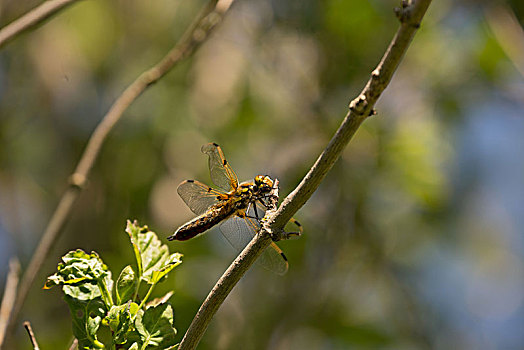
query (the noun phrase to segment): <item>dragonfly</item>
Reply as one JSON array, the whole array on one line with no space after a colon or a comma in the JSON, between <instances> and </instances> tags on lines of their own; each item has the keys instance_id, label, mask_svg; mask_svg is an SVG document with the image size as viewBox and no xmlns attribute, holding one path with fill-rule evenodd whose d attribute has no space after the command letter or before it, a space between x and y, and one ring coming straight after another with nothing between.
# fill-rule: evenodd
<instances>
[{"instance_id":1,"label":"dragonfly","mask_svg":"<svg viewBox=\"0 0 524 350\"><path fill-rule=\"evenodd\" d=\"M230 244L240 252L260 230L262 219L268 206L268 198L275 182L267 175L258 175L251 181L239 183L235 173L227 161L220 146L214 142L202 146L201 151L209 157L208 162L211 180L219 188L213 188L201 182L194 180L185 180L177 187L177 192L185 203L197 217L180 226L168 239L183 241L190 239L218 225L221 232ZM289 265L285 255L275 242L271 242L271 244L258 259L258 263L264 267L278 274L282 275L287 272ZM300 235L303 231L302 225L296 219L290 219L299 228L295 235Z\"/></svg>"}]
</instances>

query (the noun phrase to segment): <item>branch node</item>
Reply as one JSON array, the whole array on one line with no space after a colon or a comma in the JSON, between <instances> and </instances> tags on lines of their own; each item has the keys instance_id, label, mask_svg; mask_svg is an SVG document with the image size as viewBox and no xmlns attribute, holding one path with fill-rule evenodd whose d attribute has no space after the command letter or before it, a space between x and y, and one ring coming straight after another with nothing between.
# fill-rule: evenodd
<instances>
[{"instance_id":1,"label":"branch node","mask_svg":"<svg viewBox=\"0 0 524 350\"><path fill-rule=\"evenodd\" d=\"M365 111L368 106L368 102L366 96L362 94L355 99L351 101L349 105L349 109L354 113L358 115L364 115Z\"/></svg>"},{"instance_id":2,"label":"branch node","mask_svg":"<svg viewBox=\"0 0 524 350\"><path fill-rule=\"evenodd\" d=\"M278 203L279 195L279 180L275 179L273 183L273 187L267 197L267 209L263 219L262 220L262 229L260 230L260 234L266 234L270 235L273 241L277 241L281 239L281 235L280 232L275 232L271 227L272 218L276 211Z\"/></svg>"},{"instance_id":3,"label":"branch node","mask_svg":"<svg viewBox=\"0 0 524 350\"><path fill-rule=\"evenodd\" d=\"M402 0L401 3L400 7L395 7L394 9L394 13L401 23L405 23L408 22L411 17L410 5L411 5L409 0Z\"/></svg>"},{"instance_id":4,"label":"branch node","mask_svg":"<svg viewBox=\"0 0 524 350\"><path fill-rule=\"evenodd\" d=\"M196 29L193 34L193 39L197 42L202 42L206 38L206 34L207 35L205 30L201 28L197 29Z\"/></svg>"},{"instance_id":5,"label":"branch node","mask_svg":"<svg viewBox=\"0 0 524 350\"><path fill-rule=\"evenodd\" d=\"M87 183L87 177L81 173L75 172L69 178L69 185L76 188L80 189L84 189Z\"/></svg>"},{"instance_id":6,"label":"branch node","mask_svg":"<svg viewBox=\"0 0 524 350\"><path fill-rule=\"evenodd\" d=\"M413 0L402 0L401 3L400 7L396 7L394 8L394 12L396 16L402 24L407 24L417 29L420 28L420 23L416 23L411 22L412 18Z\"/></svg>"}]
</instances>

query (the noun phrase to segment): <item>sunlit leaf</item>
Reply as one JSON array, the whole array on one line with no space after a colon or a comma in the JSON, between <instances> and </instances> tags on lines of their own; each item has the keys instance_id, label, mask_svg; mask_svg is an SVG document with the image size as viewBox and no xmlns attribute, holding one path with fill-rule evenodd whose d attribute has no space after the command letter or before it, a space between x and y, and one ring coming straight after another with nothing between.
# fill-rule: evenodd
<instances>
[{"instance_id":1,"label":"sunlit leaf","mask_svg":"<svg viewBox=\"0 0 524 350\"><path fill-rule=\"evenodd\" d=\"M162 304L158 306L149 308L144 312L137 315L135 322L135 326L137 331L140 336L142 344L148 349L159 348L164 349L175 345L175 339L176 331L173 325L173 311L171 305L167 304Z\"/></svg>"},{"instance_id":2,"label":"sunlit leaf","mask_svg":"<svg viewBox=\"0 0 524 350\"><path fill-rule=\"evenodd\" d=\"M183 262L181 260L182 254L178 253L172 253L163 264L165 265L158 270L152 269L151 278L151 282L149 283L157 283L168 274L171 270Z\"/></svg>"},{"instance_id":3,"label":"sunlit leaf","mask_svg":"<svg viewBox=\"0 0 524 350\"><path fill-rule=\"evenodd\" d=\"M139 248L139 240L138 236L140 229L137 222L136 221L132 222L129 220L127 220L126 232L127 232L130 238L133 248L138 269L138 275L142 277L143 271L143 269L142 260Z\"/></svg>"},{"instance_id":4,"label":"sunlit leaf","mask_svg":"<svg viewBox=\"0 0 524 350\"><path fill-rule=\"evenodd\" d=\"M110 291L112 287L111 273L95 251L89 254L80 249L68 252L62 259L57 268L57 272L53 275L49 276L44 286L46 289L56 285L62 285L65 294L77 299L84 300L91 300L100 296L101 294L99 283L105 283Z\"/></svg>"},{"instance_id":5,"label":"sunlit leaf","mask_svg":"<svg viewBox=\"0 0 524 350\"><path fill-rule=\"evenodd\" d=\"M117 306L113 306L109 312L106 318L113 335L113 339L114 343L119 344L124 344L127 340L127 332L129 331L132 320L132 316L130 311L131 307L131 302L123 305Z\"/></svg>"},{"instance_id":6,"label":"sunlit leaf","mask_svg":"<svg viewBox=\"0 0 524 350\"><path fill-rule=\"evenodd\" d=\"M141 278L150 284L158 283L164 277L175 267L180 264L182 255L178 253L174 253L170 254L167 246L160 241L155 233L149 230L147 226L139 227L136 221L132 223L128 220L126 231L129 235L133 245L138 265L141 272Z\"/></svg>"},{"instance_id":7,"label":"sunlit leaf","mask_svg":"<svg viewBox=\"0 0 524 350\"><path fill-rule=\"evenodd\" d=\"M131 299L136 289L139 282L136 275L134 271L130 265L127 265L121 272L116 283L116 290L117 304L121 304Z\"/></svg>"}]
</instances>

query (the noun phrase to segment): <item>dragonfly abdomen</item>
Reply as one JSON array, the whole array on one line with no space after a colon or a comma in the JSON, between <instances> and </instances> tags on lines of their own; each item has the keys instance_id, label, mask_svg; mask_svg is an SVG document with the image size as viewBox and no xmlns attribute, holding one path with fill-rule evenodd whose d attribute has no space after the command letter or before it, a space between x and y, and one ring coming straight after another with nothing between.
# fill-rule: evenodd
<instances>
[{"instance_id":1,"label":"dragonfly abdomen","mask_svg":"<svg viewBox=\"0 0 524 350\"><path fill-rule=\"evenodd\" d=\"M168 237L168 240L175 240L184 241L192 238L199 234L204 232L210 229L214 226L233 215L235 212L235 207L227 205L225 206L213 207L203 214L197 217L178 228L172 236Z\"/></svg>"}]
</instances>

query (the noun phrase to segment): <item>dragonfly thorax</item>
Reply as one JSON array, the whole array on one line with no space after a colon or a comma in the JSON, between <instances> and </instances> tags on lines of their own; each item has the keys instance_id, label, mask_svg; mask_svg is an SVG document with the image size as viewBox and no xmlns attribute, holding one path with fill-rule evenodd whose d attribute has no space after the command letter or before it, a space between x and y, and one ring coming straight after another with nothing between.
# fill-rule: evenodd
<instances>
[{"instance_id":1,"label":"dragonfly thorax","mask_svg":"<svg viewBox=\"0 0 524 350\"><path fill-rule=\"evenodd\" d=\"M239 185L237 189L232 193L233 195L232 200L236 209L245 209L249 203L252 203L258 200L263 200L271 191L273 187L273 180L268 176L259 175L251 182L245 182Z\"/></svg>"}]
</instances>

